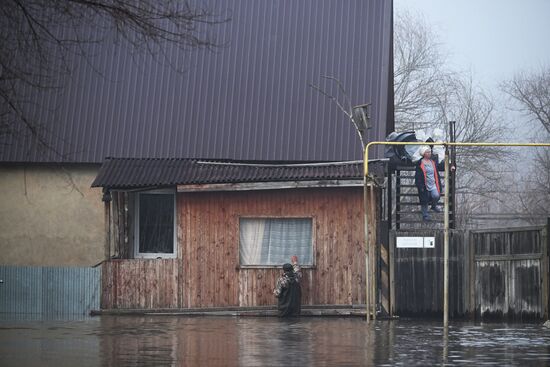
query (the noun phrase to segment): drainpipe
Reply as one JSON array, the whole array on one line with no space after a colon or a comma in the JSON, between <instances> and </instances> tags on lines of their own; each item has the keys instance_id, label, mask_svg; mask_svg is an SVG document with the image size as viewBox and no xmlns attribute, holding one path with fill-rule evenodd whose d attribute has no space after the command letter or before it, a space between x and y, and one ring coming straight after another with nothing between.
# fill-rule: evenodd
<instances>
[{"instance_id":1,"label":"drainpipe","mask_svg":"<svg viewBox=\"0 0 550 367\"><path fill-rule=\"evenodd\" d=\"M445 146L444 173L445 173L444 186L444 256L444 311L443 309L444 317L444 327L448 328L449 300L449 186L450 182L449 178L450 174L449 163L449 150L447 146Z\"/></svg>"}]
</instances>

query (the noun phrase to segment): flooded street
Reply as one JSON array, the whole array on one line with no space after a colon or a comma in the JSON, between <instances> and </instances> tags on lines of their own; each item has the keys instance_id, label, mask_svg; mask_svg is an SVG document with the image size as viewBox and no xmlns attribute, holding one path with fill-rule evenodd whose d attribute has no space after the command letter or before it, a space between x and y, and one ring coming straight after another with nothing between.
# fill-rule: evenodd
<instances>
[{"instance_id":1,"label":"flooded street","mask_svg":"<svg viewBox=\"0 0 550 367\"><path fill-rule=\"evenodd\" d=\"M280 320L276 318L194 317L161 316L147 317L116 316L104 316L79 320L41 320L0 321L0 366L278 366L282 365L303 366L425 365L550 365L550 329L546 329L540 324L493 324L451 323L447 336L440 322L403 320L374 322L369 325L360 318L304 318L289 320Z\"/></svg>"}]
</instances>

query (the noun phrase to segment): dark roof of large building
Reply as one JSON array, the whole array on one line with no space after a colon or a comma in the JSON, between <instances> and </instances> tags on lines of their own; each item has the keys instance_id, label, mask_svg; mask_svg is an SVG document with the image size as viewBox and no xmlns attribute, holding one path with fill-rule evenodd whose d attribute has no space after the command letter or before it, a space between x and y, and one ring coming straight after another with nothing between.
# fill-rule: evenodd
<instances>
[{"instance_id":1,"label":"dark roof of large building","mask_svg":"<svg viewBox=\"0 0 550 367\"><path fill-rule=\"evenodd\" d=\"M29 113L44 126L43 139L49 148L41 149L35 138L0 141L0 162L77 162L100 163L105 157L162 158L194 158L293 161L348 161L362 158L361 146L351 123L335 104L309 85L315 84L344 101L336 84L321 77L330 76L341 81L353 104L370 103L373 127L368 134L368 141L383 140L393 128L392 0L322 0L276 1L238 0L219 1L207 0L215 12L229 14L231 21L213 27L211 36L223 46L214 50L192 50L186 53L176 47L166 49L166 59L155 60L150 54L135 54L123 43L94 43L85 45L90 56L87 61L75 59L73 73L62 80L63 88L54 91L28 92L28 100L33 102ZM378 147L370 153L372 158L382 158L382 148Z\"/></svg>"},{"instance_id":2,"label":"dark roof of large building","mask_svg":"<svg viewBox=\"0 0 550 367\"><path fill-rule=\"evenodd\" d=\"M362 176L362 161L340 162L313 162L305 163L238 161L226 160L222 161L190 159L140 159L108 158L102 165L92 185L94 187L121 188L156 187L179 185L233 183L268 182L297 181L339 180L360 180Z\"/></svg>"}]
</instances>

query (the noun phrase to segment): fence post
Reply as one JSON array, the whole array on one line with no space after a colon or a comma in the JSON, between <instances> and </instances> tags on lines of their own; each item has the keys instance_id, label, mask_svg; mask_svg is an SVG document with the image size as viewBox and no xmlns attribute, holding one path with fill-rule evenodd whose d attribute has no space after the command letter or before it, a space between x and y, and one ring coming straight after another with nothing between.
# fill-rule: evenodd
<instances>
[{"instance_id":1,"label":"fence post","mask_svg":"<svg viewBox=\"0 0 550 367\"><path fill-rule=\"evenodd\" d=\"M395 237L396 239L395 231L391 230L389 237L389 263L390 285L390 310L389 314L393 317L395 312L395 253Z\"/></svg>"},{"instance_id":2,"label":"fence post","mask_svg":"<svg viewBox=\"0 0 550 367\"><path fill-rule=\"evenodd\" d=\"M469 289L468 299L469 306L470 318L474 320L476 311L475 306L475 290L476 275L475 252L475 243L473 240L473 233L469 230L468 230L465 237L466 244L468 247L468 256L467 263L468 261L469 283L468 287Z\"/></svg>"},{"instance_id":3,"label":"fence post","mask_svg":"<svg viewBox=\"0 0 550 367\"><path fill-rule=\"evenodd\" d=\"M448 327L449 313L449 177L450 173L449 164L449 150L447 146L445 146L445 180L444 189L445 193L444 200L444 291L443 298L444 296L443 313L443 323L445 328Z\"/></svg>"},{"instance_id":4,"label":"fence post","mask_svg":"<svg viewBox=\"0 0 550 367\"><path fill-rule=\"evenodd\" d=\"M370 321L371 302L370 297L370 274L369 263L370 259L369 248L369 230L368 226L369 222L368 217L369 217L368 212L369 208L368 201L368 189L367 176L365 175L363 179L363 191L364 213L364 231L365 253L365 292L366 314L366 319L368 324ZM365 158L365 164L368 168L367 160Z\"/></svg>"},{"instance_id":5,"label":"fence post","mask_svg":"<svg viewBox=\"0 0 550 367\"><path fill-rule=\"evenodd\" d=\"M549 279L550 275L549 270L549 256L550 238L549 234L550 226L550 216L547 220L546 226L542 230L541 242L542 254L542 270L541 268L542 276L542 300L543 304L542 311L544 319L549 319L549 310L550 306L549 293L550 292L549 285Z\"/></svg>"}]
</instances>

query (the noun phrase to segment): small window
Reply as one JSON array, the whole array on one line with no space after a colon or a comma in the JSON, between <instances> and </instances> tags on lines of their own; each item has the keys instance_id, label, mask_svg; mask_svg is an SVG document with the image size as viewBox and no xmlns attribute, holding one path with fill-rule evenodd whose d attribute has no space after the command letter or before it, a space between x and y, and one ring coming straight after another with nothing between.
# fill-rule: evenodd
<instances>
[{"instance_id":1,"label":"small window","mask_svg":"<svg viewBox=\"0 0 550 367\"><path fill-rule=\"evenodd\" d=\"M135 228L135 257L143 258L176 257L175 242L176 235L175 230L176 226L175 217L175 194L171 191L149 191L136 194L136 218L137 222Z\"/></svg>"},{"instance_id":2,"label":"small window","mask_svg":"<svg viewBox=\"0 0 550 367\"><path fill-rule=\"evenodd\" d=\"M243 266L279 266L290 261L290 256L297 255L299 259L300 265L313 266L312 218L240 218L240 264Z\"/></svg>"}]
</instances>

